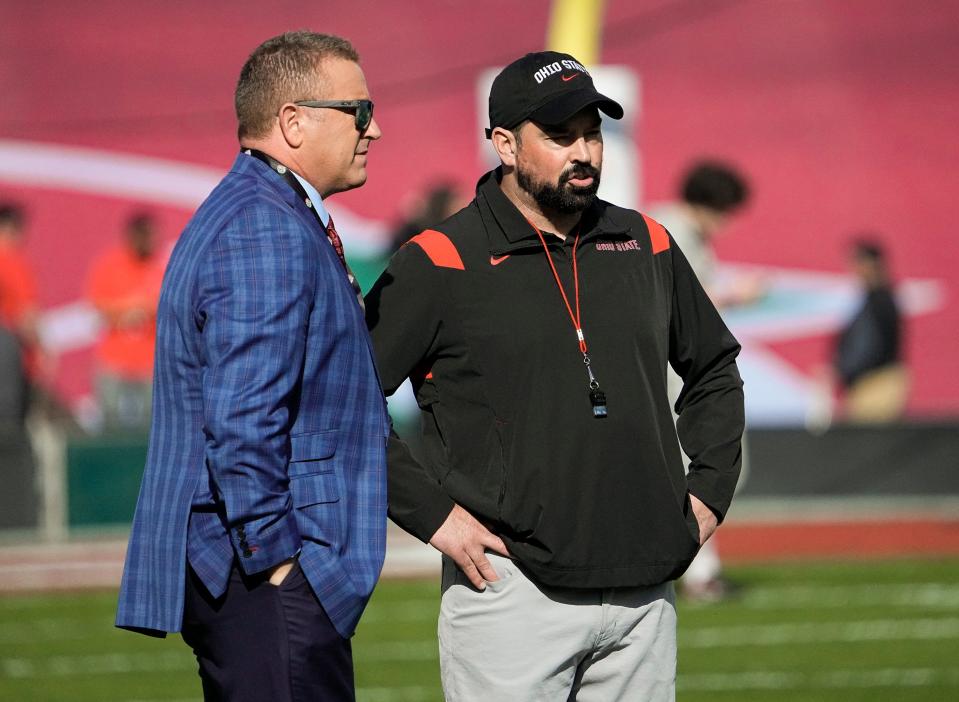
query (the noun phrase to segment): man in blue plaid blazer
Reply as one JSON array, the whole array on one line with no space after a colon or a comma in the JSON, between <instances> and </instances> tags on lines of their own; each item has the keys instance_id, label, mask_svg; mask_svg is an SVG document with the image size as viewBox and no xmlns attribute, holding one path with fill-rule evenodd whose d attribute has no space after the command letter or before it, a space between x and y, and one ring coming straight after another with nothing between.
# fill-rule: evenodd
<instances>
[{"instance_id":1,"label":"man in blue plaid blazer","mask_svg":"<svg viewBox=\"0 0 959 702\"><path fill-rule=\"evenodd\" d=\"M343 38L295 31L270 39L253 52L242 71L235 95L241 151L232 168L195 214L177 242L165 276L159 307L153 415L148 458L132 530L120 594L117 626L157 634L179 631L196 654L206 700L337 700L354 698L350 638L377 579L384 558L386 515L385 453L389 422L356 289L323 198L365 183L367 152L380 133L355 49Z\"/></svg>"}]
</instances>

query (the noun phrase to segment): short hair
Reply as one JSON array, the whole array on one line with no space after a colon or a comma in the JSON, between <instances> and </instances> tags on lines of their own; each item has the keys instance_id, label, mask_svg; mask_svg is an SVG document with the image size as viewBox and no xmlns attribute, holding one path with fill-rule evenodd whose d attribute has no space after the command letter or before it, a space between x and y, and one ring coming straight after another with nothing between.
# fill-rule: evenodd
<instances>
[{"instance_id":1,"label":"short hair","mask_svg":"<svg viewBox=\"0 0 959 702\"><path fill-rule=\"evenodd\" d=\"M329 58L338 58L358 63L359 56L349 41L337 36L312 32L303 30L285 33L267 40L255 49L242 67L235 93L235 109L238 121L238 137L260 138L269 133L272 121L276 116L281 105L287 102L316 98L311 92L315 89L316 71L322 61Z\"/></svg>"},{"instance_id":2,"label":"short hair","mask_svg":"<svg viewBox=\"0 0 959 702\"><path fill-rule=\"evenodd\" d=\"M127 218L125 228L129 232L136 232L141 233L150 231L156 227L156 219L149 211L141 210L133 213Z\"/></svg>"},{"instance_id":3,"label":"short hair","mask_svg":"<svg viewBox=\"0 0 959 702\"><path fill-rule=\"evenodd\" d=\"M0 226L9 226L15 230L19 230L23 228L25 217L23 208L19 205L14 203L0 203Z\"/></svg>"},{"instance_id":4,"label":"short hair","mask_svg":"<svg viewBox=\"0 0 959 702\"><path fill-rule=\"evenodd\" d=\"M866 232L857 236L852 242L851 247L853 256L858 259L865 260L878 265L883 265L885 262L885 250L882 244L874 234L870 232Z\"/></svg>"},{"instance_id":5,"label":"short hair","mask_svg":"<svg viewBox=\"0 0 959 702\"><path fill-rule=\"evenodd\" d=\"M750 192L743 176L730 166L719 162L705 161L693 165L683 178L682 197L689 204L702 206L723 213L727 213L739 208L748 198Z\"/></svg>"}]
</instances>

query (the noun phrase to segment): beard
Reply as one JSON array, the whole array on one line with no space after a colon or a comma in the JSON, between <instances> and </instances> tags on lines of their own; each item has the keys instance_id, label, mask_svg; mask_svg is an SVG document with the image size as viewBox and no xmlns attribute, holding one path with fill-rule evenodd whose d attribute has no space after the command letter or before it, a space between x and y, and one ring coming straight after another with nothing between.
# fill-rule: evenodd
<instances>
[{"instance_id":1,"label":"beard","mask_svg":"<svg viewBox=\"0 0 959 702\"><path fill-rule=\"evenodd\" d=\"M543 211L550 211L566 214L573 214L581 212L588 208L596 198L600 183L601 170L587 164L578 164L570 167L561 174L556 183L536 180L529 172L523 169L517 160L516 169L517 181L520 187L530 194ZM574 186L569 183L569 179L590 177L594 180L590 185L583 187Z\"/></svg>"}]
</instances>

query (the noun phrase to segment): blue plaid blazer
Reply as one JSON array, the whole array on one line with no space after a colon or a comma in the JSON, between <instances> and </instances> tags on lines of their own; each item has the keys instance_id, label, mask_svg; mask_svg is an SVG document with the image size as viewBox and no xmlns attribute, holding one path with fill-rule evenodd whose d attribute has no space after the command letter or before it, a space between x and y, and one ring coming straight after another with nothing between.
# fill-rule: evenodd
<instances>
[{"instance_id":1,"label":"blue plaid blazer","mask_svg":"<svg viewBox=\"0 0 959 702\"><path fill-rule=\"evenodd\" d=\"M159 634L181 630L187 562L215 597L224 592L234 560L247 574L262 571L298 553L301 568L338 631L346 638L353 632L381 570L385 548L386 508L385 456L389 422L362 312L353 290L319 220L281 177L256 158L240 153L231 170L200 207L180 237L166 270L160 299L151 433L147 461L131 532L119 598L117 626Z\"/></svg>"}]
</instances>

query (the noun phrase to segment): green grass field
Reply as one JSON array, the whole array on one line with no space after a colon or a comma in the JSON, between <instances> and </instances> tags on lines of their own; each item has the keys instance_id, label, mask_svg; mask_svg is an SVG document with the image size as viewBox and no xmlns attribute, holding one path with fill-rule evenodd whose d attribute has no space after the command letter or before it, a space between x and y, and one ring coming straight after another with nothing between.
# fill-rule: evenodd
<instances>
[{"instance_id":1,"label":"green grass field","mask_svg":"<svg viewBox=\"0 0 959 702\"><path fill-rule=\"evenodd\" d=\"M959 560L918 561L769 565L730 569L729 576L742 587L735 601L705 606L680 601L680 654L678 700L826 702L950 700L959 698ZM194 660L177 636L160 641L112 629L113 593L0 597L0 700L76 702L200 700ZM367 702L441 700L435 640L438 584L420 581L384 581L380 586L354 640L359 700Z\"/></svg>"}]
</instances>

